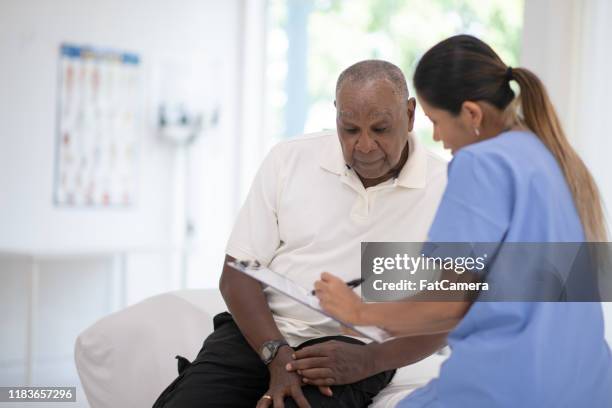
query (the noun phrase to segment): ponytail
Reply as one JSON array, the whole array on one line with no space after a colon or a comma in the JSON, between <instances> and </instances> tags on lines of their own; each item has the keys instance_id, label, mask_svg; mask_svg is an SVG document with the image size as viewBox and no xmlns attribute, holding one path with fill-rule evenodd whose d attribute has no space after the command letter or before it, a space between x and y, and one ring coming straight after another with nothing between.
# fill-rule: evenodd
<instances>
[{"instance_id":1,"label":"ponytail","mask_svg":"<svg viewBox=\"0 0 612 408\"><path fill-rule=\"evenodd\" d=\"M584 229L587 241L607 241L607 233L603 208L599 191L593 178L586 166L569 142L543 84L537 76L525 68L512 68L511 76L520 86L519 104L524 125L536 135L552 153L559 165L569 186L576 207Z\"/></svg>"}]
</instances>

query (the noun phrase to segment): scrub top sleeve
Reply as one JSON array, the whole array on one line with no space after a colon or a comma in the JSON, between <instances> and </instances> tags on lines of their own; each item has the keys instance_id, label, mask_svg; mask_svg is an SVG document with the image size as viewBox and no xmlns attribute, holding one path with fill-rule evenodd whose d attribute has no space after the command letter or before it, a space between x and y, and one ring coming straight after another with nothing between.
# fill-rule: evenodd
<instances>
[{"instance_id":1,"label":"scrub top sleeve","mask_svg":"<svg viewBox=\"0 0 612 408\"><path fill-rule=\"evenodd\" d=\"M447 186L428 235L429 242L498 242L502 241L510 223L514 191L513 192L512 172L508 165L498 156L485 153L476 153L466 150L459 150L449 165Z\"/></svg>"}]
</instances>

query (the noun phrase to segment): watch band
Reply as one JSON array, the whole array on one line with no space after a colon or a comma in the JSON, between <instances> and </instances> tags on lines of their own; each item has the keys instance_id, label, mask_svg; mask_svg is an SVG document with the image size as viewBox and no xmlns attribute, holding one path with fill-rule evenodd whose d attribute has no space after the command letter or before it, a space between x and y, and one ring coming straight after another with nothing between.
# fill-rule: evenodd
<instances>
[{"instance_id":1,"label":"watch band","mask_svg":"<svg viewBox=\"0 0 612 408\"><path fill-rule=\"evenodd\" d=\"M288 346L287 340L281 339L283 340L273 340L267 341L261 346L260 356L263 362L267 365L275 358L277 354L279 349L283 346Z\"/></svg>"}]
</instances>

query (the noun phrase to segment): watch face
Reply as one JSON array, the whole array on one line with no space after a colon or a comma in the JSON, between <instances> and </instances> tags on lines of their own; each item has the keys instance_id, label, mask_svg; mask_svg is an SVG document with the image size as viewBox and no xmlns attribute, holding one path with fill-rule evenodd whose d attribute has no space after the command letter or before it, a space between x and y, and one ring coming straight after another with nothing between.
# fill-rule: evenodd
<instances>
[{"instance_id":1,"label":"watch face","mask_svg":"<svg viewBox=\"0 0 612 408\"><path fill-rule=\"evenodd\" d=\"M268 345L267 345L263 347L262 354L263 359L266 360L270 359L272 356L272 351L270 346Z\"/></svg>"}]
</instances>

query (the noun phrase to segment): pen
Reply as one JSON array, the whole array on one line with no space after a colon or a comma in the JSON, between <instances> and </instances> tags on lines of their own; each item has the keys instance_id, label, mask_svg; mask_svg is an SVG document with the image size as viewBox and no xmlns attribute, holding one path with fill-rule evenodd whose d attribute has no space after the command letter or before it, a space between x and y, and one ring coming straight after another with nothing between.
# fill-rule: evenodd
<instances>
[{"instance_id":1,"label":"pen","mask_svg":"<svg viewBox=\"0 0 612 408\"><path fill-rule=\"evenodd\" d=\"M346 285L352 288L355 288L361 285L364 281L364 279L362 278L357 278L359 279L354 279L350 281L346 282ZM314 288L311 292L311 295L315 295L315 291Z\"/></svg>"}]
</instances>

